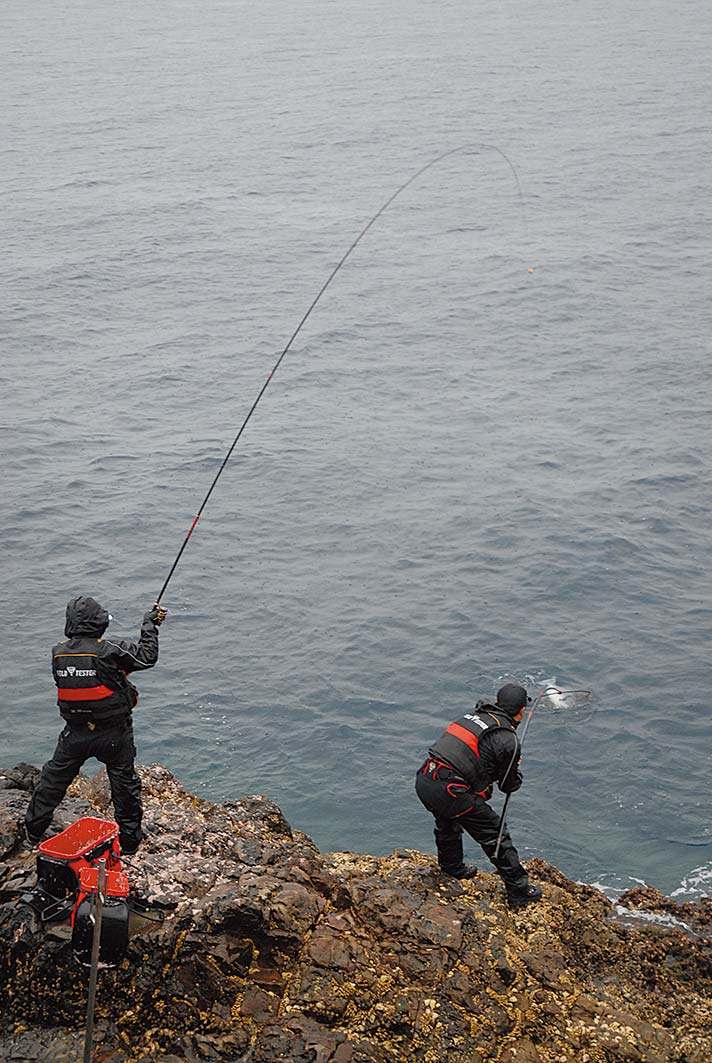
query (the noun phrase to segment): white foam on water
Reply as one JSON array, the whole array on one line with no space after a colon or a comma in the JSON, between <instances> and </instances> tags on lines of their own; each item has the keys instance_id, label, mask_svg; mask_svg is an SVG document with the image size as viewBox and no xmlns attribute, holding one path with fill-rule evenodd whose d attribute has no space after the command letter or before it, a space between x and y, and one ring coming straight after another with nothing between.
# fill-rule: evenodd
<instances>
[{"instance_id":1,"label":"white foam on water","mask_svg":"<svg viewBox=\"0 0 712 1063\"><path fill-rule=\"evenodd\" d=\"M683 921L667 913L662 913L628 909L621 905L615 904L614 909L615 913L618 918L625 921L640 922L670 929L682 929L689 933L695 932Z\"/></svg>"},{"instance_id":2,"label":"white foam on water","mask_svg":"<svg viewBox=\"0 0 712 1063\"><path fill-rule=\"evenodd\" d=\"M712 864L706 864L691 870L689 874L683 879L681 885L669 895L673 898L684 901L689 901L712 896Z\"/></svg>"},{"instance_id":3,"label":"white foam on water","mask_svg":"<svg viewBox=\"0 0 712 1063\"><path fill-rule=\"evenodd\" d=\"M615 904L622 895L628 890L640 886L647 886L648 884L644 880L630 876L626 876L623 884L622 876L611 873L610 878L614 881L595 881L586 883L582 882L578 884L589 885L603 893L609 900Z\"/></svg>"}]
</instances>

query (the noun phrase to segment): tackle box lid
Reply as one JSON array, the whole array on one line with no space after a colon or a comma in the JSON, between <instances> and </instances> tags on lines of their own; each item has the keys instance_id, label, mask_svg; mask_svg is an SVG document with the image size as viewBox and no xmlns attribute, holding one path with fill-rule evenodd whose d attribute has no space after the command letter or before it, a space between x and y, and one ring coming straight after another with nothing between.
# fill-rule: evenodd
<instances>
[{"instance_id":1,"label":"tackle box lid","mask_svg":"<svg viewBox=\"0 0 712 1063\"><path fill-rule=\"evenodd\" d=\"M46 856L61 860L68 861L85 855L103 844L107 845L118 836L119 828L115 822L92 817L83 817L72 824L62 832L41 843L38 848L39 852Z\"/></svg>"}]
</instances>

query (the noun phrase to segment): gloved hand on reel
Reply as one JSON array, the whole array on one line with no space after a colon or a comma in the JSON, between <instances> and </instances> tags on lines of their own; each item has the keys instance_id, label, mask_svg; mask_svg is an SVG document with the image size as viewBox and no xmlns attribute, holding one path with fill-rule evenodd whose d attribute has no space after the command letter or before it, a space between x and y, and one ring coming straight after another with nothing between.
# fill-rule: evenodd
<instances>
[{"instance_id":1,"label":"gloved hand on reel","mask_svg":"<svg viewBox=\"0 0 712 1063\"><path fill-rule=\"evenodd\" d=\"M158 603L154 603L151 609L144 615L144 621L148 621L153 622L156 626L160 626L166 618L167 613L167 609Z\"/></svg>"}]
</instances>

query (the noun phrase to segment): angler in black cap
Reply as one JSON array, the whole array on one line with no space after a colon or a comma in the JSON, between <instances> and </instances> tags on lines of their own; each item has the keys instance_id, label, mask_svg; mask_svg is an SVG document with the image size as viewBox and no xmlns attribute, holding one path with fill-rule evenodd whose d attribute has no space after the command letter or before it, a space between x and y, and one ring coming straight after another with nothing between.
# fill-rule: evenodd
<instances>
[{"instance_id":1,"label":"angler in black cap","mask_svg":"<svg viewBox=\"0 0 712 1063\"><path fill-rule=\"evenodd\" d=\"M166 610L157 605L145 614L138 642L101 639L111 619L108 612L91 597L79 597L67 603L65 641L52 648L53 676L58 689L58 707L66 725L60 736L53 757L43 766L40 779L30 801L25 818L28 844L35 846L50 825L54 811L86 760L93 756L106 765L116 819L120 828L120 845L125 854L135 853L142 839L142 809L140 780L134 767L135 749L132 724L132 711L138 701L138 690L127 678L128 673L153 667L158 659L158 628L165 618Z\"/></svg>"},{"instance_id":2,"label":"angler in black cap","mask_svg":"<svg viewBox=\"0 0 712 1063\"><path fill-rule=\"evenodd\" d=\"M475 709L450 725L429 750L429 756L416 775L416 790L418 797L435 818L435 836L440 868L445 874L461 879L474 877L476 868L464 864L462 832L467 831L494 864L505 885L510 906L519 907L541 898L541 889L531 885L507 830L503 833L497 858L495 852L500 822L499 814L488 804L495 782L503 793L515 792L521 786L520 747L515 733L529 699L524 688L515 684L506 684L498 692L495 706L479 701Z\"/></svg>"}]
</instances>

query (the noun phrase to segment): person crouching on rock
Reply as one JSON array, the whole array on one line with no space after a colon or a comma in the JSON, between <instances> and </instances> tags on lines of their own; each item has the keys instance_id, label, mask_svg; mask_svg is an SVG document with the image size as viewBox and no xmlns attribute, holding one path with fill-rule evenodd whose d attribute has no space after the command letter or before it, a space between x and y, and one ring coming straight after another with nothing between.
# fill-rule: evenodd
<instances>
[{"instance_id":1,"label":"person crouching on rock","mask_svg":"<svg viewBox=\"0 0 712 1063\"><path fill-rule=\"evenodd\" d=\"M428 757L416 775L416 792L420 800L435 818L435 836L440 869L444 874L460 879L473 877L478 869L464 864L462 830L478 842L504 881L509 903L514 908L541 899L541 888L531 885L507 830L503 832L497 857L495 852L501 817L488 803L495 782L503 793L512 793L521 787L520 748L515 732L529 700L525 688L514 684L507 684L498 691L495 706L480 701L474 710L450 725L430 749Z\"/></svg>"},{"instance_id":2,"label":"person crouching on rock","mask_svg":"<svg viewBox=\"0 0 712 1063\"><path fill-rule=\"evenodd\" d=\"M153 667L157 663L159 649L158 628L165 618L166 610L157 604L145 614L138 642L101 639L111 619L108 612L92 597L78 597L68 603L66 611L65 641L55 646L52 653L52 670L58 690L58 707L66 725L60 735L53 757L43 766L39 782L31 798L25 818L28 845L35 847L51 823L53 813L86 760L93 757L106 765L122 851L128 855L135 853L143 837L141 787L134 763L136 753L132 725L132 711L138 701L138 690L127 678L128 673Z\"/></svg>"}]
</instances>

